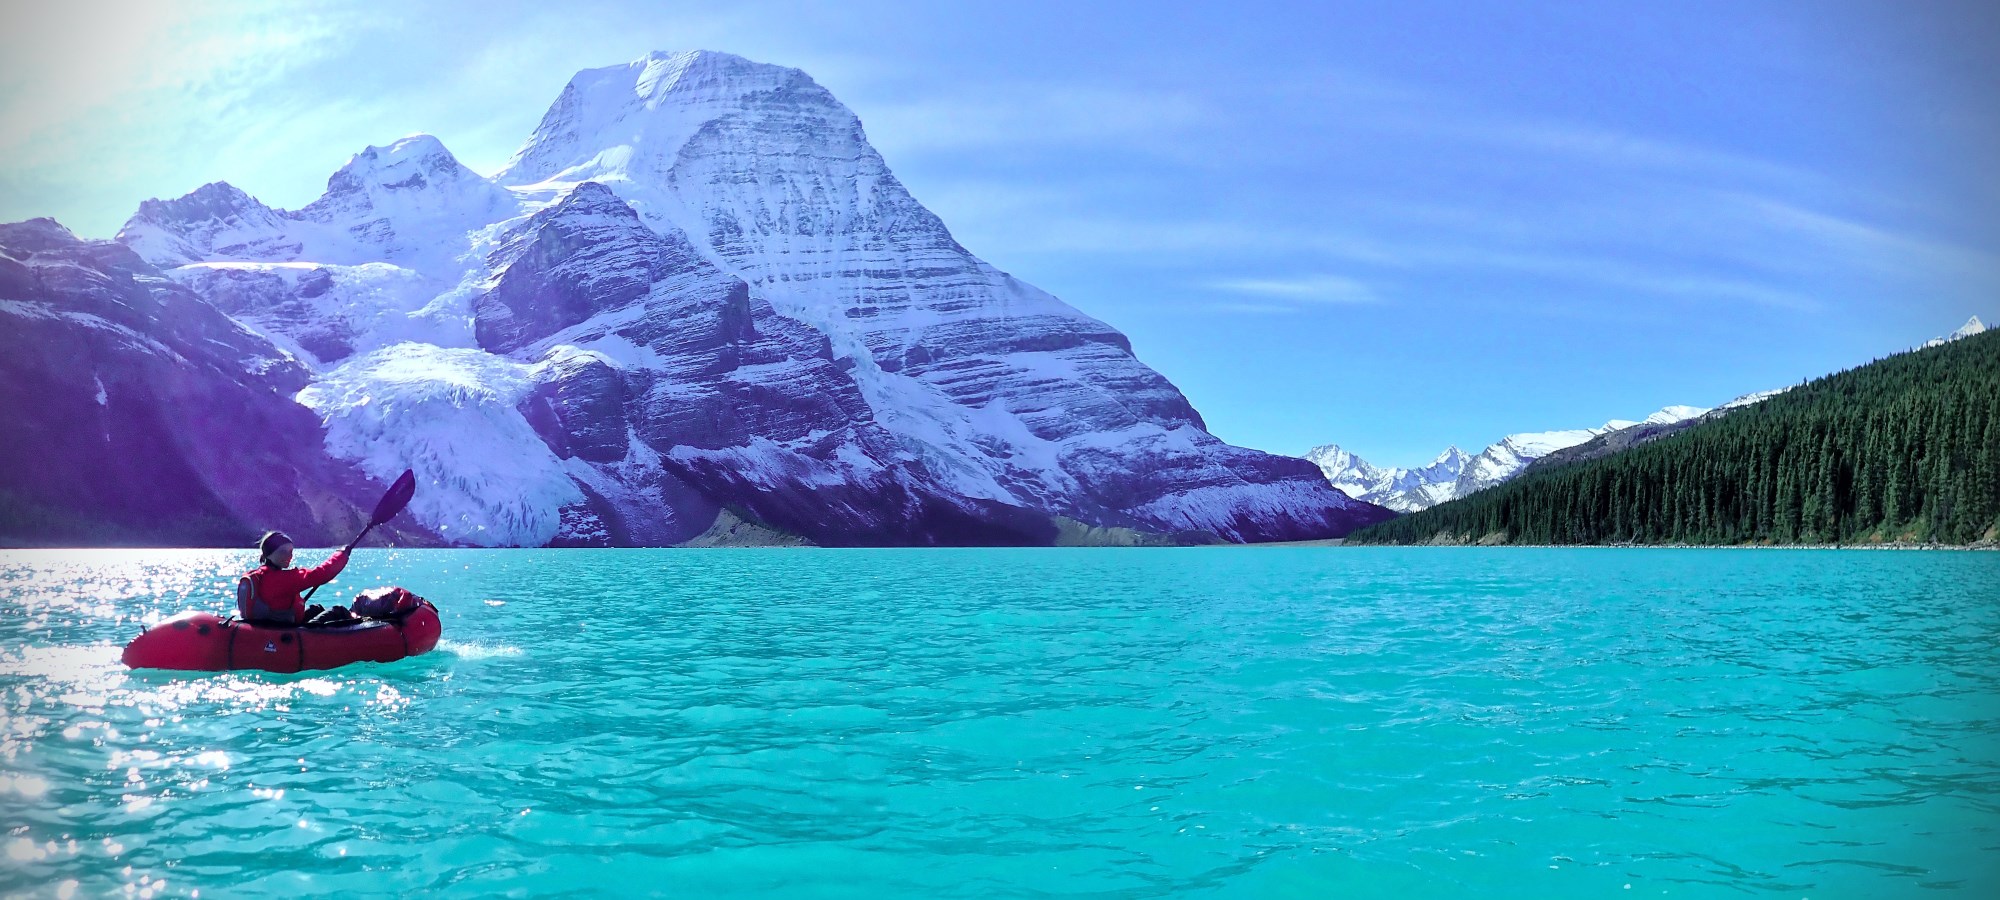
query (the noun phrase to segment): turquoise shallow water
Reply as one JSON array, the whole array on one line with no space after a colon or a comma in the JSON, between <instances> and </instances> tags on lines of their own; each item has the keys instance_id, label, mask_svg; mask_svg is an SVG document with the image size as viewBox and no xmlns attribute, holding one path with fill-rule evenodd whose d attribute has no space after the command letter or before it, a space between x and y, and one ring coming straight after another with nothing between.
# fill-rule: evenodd
<instances>
[{"instance_id":1,"label":"turquoise shallow water","mask_svg":"<svg viewBox=\"0 0 2000 900\"><path fill-rule=\"evenodd\" d=\"M2000 874L2000 553L1199 547L1192 550L740 551L363 551L336 589L401 582L444 610L445 644L426 658L300 676L131 674L117 664L117 647L145 622L219 601L249 553L98 551L0 554L0 893L148 896L342 893L771 895L808 897L1995 896Z\"/></svg>"}]
</instances>

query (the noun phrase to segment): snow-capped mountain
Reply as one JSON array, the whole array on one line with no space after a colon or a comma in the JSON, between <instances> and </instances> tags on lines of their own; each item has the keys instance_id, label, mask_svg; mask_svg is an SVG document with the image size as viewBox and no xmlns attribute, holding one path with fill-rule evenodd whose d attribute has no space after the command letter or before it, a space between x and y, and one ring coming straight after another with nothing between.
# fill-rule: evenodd
<instances>
[{"instance_id":1,"label":"snow-capped mountain","mask_svg":"<svg viewBox=\"0 0 2000 900\"><path fill-rule=\"evenodd\" d=\"M1594 428L1512 434L1505 437L1472 456L1452 446L1425 467L1413 469L1377 467L1335 445L1325 445L1309 451L1304 458L1318 466L1330 484L1355 498L1402 512L1415 512L1490 487L1515 477L1536 460L1603 435L1644 426L1669 425L1699 417L1709 410L1690 406L1668 406L1638 421L1612 420Z\"/></svg>"},{"instance_id":2,"label":"snow-capped mountain","mask_svg":"<svg viewBox=\"0 0 2000 900\"><path fill-rule=\"evenodd\" d=\"M1414 469L1377 467L1335 445L1324 445L1308 452L1304 458L1319 467L1333 486L1351 497L1403 512L1426 508L1451 498L1451 491L1459 475L1473 457L1455 446L1449 448L1426 466Z\"/></svg>"},{"instance_id":3,"label":"snow-capped mountain","mask_svg":"<svg viewBox=\"0 0 2000 900\"><path fill-rule=\"evenodd\" d=\"M1941 346L1947 343L1985 332L1988 328L1975 314L1960 328L1948 335L1932 339L1923 344L1919 350Z\"/></svg>"},{"instance_id":4,"label":"snow-capped mountain","mask_svg":"<svg viewBox=\"0 0 2000 900\"><path fill-rule=\"evenodd\" d=\"M1328 537L1389 514L1331 489L1309 463L1222 444L1170 382L1138 361L1121 333L972 256L895 178L851 112L801 71L698 50L578 73L506 167L491 180L469 171L429 135L365 149L329 179L326 195L297 211L275 210L224 183L142 206L117 239L302 364L310 382L297 395L325 424L325 450L379 478L412 466L426 482L411 512L450 540L487 545L676 543L740 518L824 543L1047 543L1081 526L1248 541Z\"/></svg>"},{"instance_id":5,"label":"snow-capped mountain","mask_svg":"<svg viewBox=\"0 0 2000 900\"><path fill-rule=\"evenodd\" d=\"M472 235L493 223L524 215L522 199L464 167L433 136L417 135L383 147L367 147L329 178L326 194L298 211L275 210L225 183L212 183L176 200L147 200L116 238L207 300L315 367L406 340L447 347L474 347L470 303L485 272L473 248Z\"/></svg>"},{"instance_id":6,"label":"snow-capped mountain","mask_svg":"<svg viewBox=\"0 0 2000 900\"><path fill-rule=\"evenodd\" d=\"M454 283L464 270L457 258L467 251L466 232L522 213L521 199L464 166L432 135L414 135L384 147L367 147L329 178L326 193L299 211L275 210L227 183L212 183L176 200L146 200L116 237L149 262L164 269L187 264L227 262L266 264L301 262L338 265L393 264Z\"/></svg>"}]
</instances>

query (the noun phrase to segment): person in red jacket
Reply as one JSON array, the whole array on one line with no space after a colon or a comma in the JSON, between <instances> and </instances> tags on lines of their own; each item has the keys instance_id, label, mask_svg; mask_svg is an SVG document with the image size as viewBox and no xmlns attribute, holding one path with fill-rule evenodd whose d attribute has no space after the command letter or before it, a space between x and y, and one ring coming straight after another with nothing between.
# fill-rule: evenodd
<instances>
[{"instance_id":1,"label":"person in red jacket","mask_svg":"<svg viewBox=\"0 0 2000 900\"><path fill-rule=\"evenodd\" d=\"M272 531L264 535L259 544L261 566L243 576L238 583L238 604L240 618L253 623L279 625L323 625L338 624L355 618L344 607L336 606L329 611L317 603L307 607L301 595L303 591L328 583L340 573L349 560L349 550L342 549L320 565L305 569L290 568L295 548L290 538L281 532Z\"/></svg>"}]
</instances>

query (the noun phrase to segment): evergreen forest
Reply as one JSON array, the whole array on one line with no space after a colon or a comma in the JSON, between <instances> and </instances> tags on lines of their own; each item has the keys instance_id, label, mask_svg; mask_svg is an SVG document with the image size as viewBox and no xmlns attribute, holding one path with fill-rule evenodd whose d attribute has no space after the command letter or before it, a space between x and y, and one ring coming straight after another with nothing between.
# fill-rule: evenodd
<instances>
[{"instance_id":1,"label":"evergreen forest","mask_svg":"<svg viewBox=\"0 0 2000 900\"><path fill-rule=\"evenodd\" d=\"M1803 384L1783 394L1609 457L1535 471L1483 492L1357 531L1349 543L1710 544L1992 543L2000 530L2000 328L1931 348L1908 352Z\"/></svg>"}]
</instances>

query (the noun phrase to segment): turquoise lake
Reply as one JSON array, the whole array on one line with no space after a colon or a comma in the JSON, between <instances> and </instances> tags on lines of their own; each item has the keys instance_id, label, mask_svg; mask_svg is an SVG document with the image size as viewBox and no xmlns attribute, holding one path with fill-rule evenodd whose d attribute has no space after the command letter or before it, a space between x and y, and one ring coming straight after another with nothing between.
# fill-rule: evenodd
<instances>
[{"instance_id":1,"label":"turquoise lake","mask_svg":"<svg viewBox=\"0 0 2000 900\"><path fill-rule=\"evenodd\" d=\"M321 602L386 582L408 586L440 606L445 641L423 658L304 675L129 673L117 651L143 625L190 607L218 610L250 551L0 551L0 893L49 896L628 895L831 897L1984 897L2000 895L2000 554L1956 552L1290 548L1061 550L363 551Z\"/></svg>"}]
</instances>

